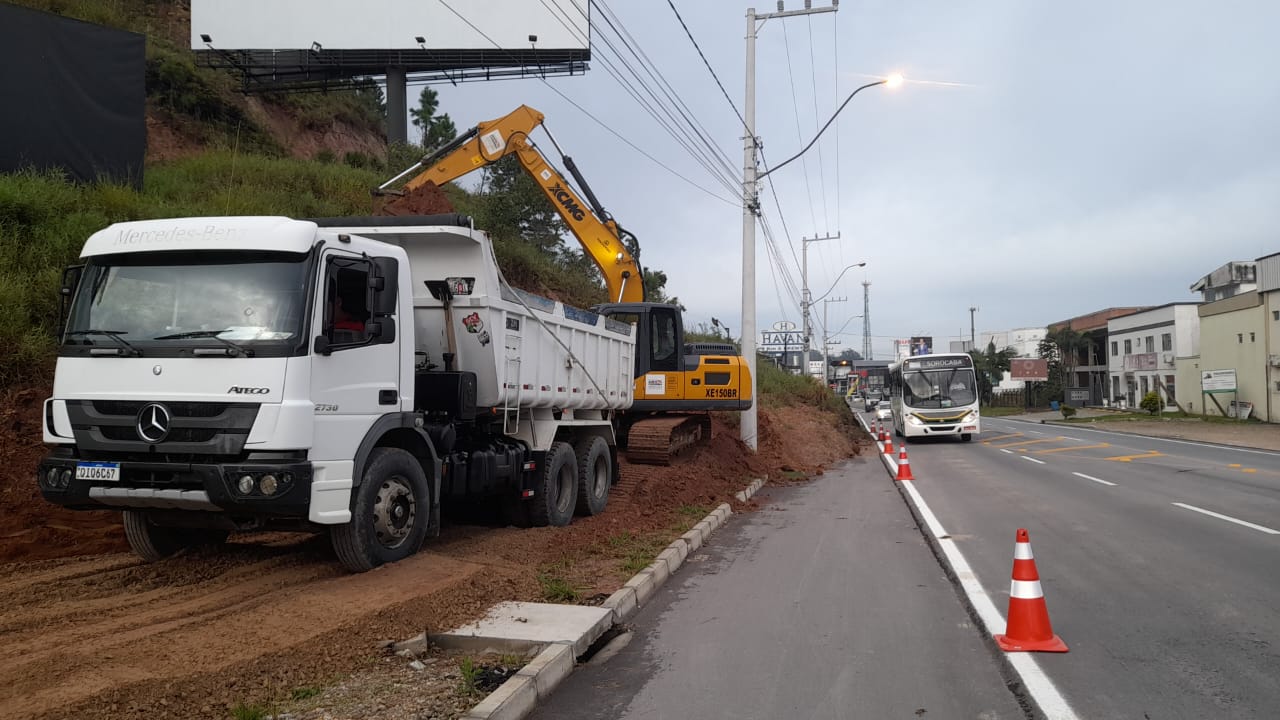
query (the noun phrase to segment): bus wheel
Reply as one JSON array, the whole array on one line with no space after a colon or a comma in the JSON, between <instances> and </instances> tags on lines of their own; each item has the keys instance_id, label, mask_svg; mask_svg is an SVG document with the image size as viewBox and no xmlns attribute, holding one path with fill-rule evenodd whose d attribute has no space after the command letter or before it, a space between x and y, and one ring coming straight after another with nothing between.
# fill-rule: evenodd
<instances>
[{"instance_id":1,"label":"bus wheel","mask_svg":"<svg viewBox=\"0 0 1280 720\"><path fill-rule=\"evenodd\" d=\"M962 442L970 442L972 439L972 434L967 434L967 433L960 436Z\"/></svg>"},{"instance_id":2,"label":"bus wheel","mask_svg":"<svg viewBox=\"0 0 1280 720\"><path fill-rule=\"evenodd\" d=\"M340 562L350 571L363 572L378 566L403 559L417 552L425 539L429 517L430 493L423 468L412 454L400 448L380 447L372 451L356 493L351 522L331 528L331 540Z\"/></svg>"}]
</instances>

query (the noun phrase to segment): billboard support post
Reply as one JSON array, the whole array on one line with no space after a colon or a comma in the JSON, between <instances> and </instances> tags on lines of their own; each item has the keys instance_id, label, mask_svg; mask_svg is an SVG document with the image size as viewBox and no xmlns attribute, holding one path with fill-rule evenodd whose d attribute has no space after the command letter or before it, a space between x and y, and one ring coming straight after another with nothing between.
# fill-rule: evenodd
<instances>
[{"instance_id":1,"label":"billboard support post","mask_svg":"<svg viewBox=\"0 0 1280 720\"><path fill-rule=\"evenodd\" d=\"M407 81L406 72L403 67L388 67L386 77L386 102L388 145L404 144L408 143L407 120Z\"/></svg>"}]
</instances>

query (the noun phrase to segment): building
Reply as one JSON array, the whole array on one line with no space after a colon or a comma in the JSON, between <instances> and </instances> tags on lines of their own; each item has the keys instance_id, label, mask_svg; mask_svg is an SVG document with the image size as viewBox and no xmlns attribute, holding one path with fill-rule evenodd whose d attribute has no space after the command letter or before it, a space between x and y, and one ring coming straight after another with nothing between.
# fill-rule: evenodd
<instances>
[{"instance_id":1,"label":"building","mask_svg":"<svg viewBox=\"0 0 1280 720\"><path fill-rule=\"evenodd\" d=\"M978 350L984 353L990 345L994 345L997 351L1011 349L1015 351L1015 357L1026 358L1039 357L1039 343L1046 337L1046 328L1041 327L1019 328L1006 331L984 332L980 335ZM1026 385L1024 381L1013 381L1006 370L1001 381L992 389L996 392L1002 392L1020 390Z\"/></svg>"},{"instance_id":2,"label":"building","mask_svg":"<svg viewBox=\"0 0 1280 720\"><path fill-rule=\"evenodd\" d=\"M1070 370L1064 391L1066 401L1073 405L1101 405L1103 400L1109 398L1110 387L1109 376L1110 370L1107 358L1107 323L1113 319L1148 309L1147 307L1116 307L1095 312L1050 324L1047 329L1046 336L1051 336L1067 327L1084 335L1084 342L1077 348L1072 356L1064 357L1063 361Z\"/></svg>"},{"instance_id":3,"label":"building","mask_svg":"<svg viewBox=\"0 0 1280 720\"><path fill-rule=\"evenodd\" d=\"M1266 394L1267 402L1264 414L1258 416L1269 422L1280 422L1280 253L1274 253L1257 259L1257 269L1258 291L1263 297L1263 329L1266 340Z\"/></svg>"},{"instance_id":4,"label":"building","mask_svg":"<svg viewBox=\"0 0 1280 720\"><path fill-rule=\"evenodd\" d=\"M1177 381L1177 363L1200 355L1200 317L1198 311L1200 303L1190 302L1168 304L1110 319L1107 323L1107 352L1110 382L1109 402L1135 408L1150 390L1158 392L1166 409L1176 409L1179 400L1176 388L1180 386L1195 393L1191 387Z\"/></svg>"},{"instance_id":5,"label":"building","mask_svg":"<svg viewBox=\"0 0 1280 720\"><path fill-rule=\"evenodd\" d=\"M1201 293L1203 302L1213 302L1247 292L1257 291L1257 261L1233 261L1223 265L1189 286L1191 291Z\"/></svg>"}]
</instances>

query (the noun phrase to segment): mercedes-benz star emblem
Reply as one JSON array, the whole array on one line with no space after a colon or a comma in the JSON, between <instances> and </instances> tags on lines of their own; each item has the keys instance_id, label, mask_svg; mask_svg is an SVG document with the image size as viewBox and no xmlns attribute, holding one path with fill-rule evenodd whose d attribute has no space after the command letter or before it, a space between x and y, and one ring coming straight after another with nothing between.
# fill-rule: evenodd
<instances>
[{"instance_id":1,"label":"mercedes-benz star emblem","mask_svg":"<svg viewBox=\"0 0 1280 720\"><path fill-rule=\"evenodd\" d=\"M170 432L171 420L171 413L164 405L153 403L143 407L138 416L137 422L135 427L140 438L146 442L154 444L162 442Z\"/></svg>"},{"instance_id":2,"label":"mercedes-benz star emblem","mask_svg":"<svg viewBox=\"0 0 1280 720\"><path fill-rule=\"evenodd\" d=\"M153 374L159 376L162 372L162 366L157 364L157 365L153 366L152 370Z\"/></svg>"}]
</instances>

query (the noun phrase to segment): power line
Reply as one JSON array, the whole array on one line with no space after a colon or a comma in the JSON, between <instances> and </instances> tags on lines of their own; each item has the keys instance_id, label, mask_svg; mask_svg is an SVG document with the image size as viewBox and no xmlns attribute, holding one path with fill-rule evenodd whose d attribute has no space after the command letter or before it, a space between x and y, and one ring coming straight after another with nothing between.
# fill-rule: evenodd
<instances>
[{"instance_id":1,"label":"power line","mask_svg":"<svg viewBox=\"0 0 1280 720\"><path fill-rule=\"evenodd\" d=\"M676 16L690 41L696 49L704 64L712 76L723 95L744 127L749 133L752 128L748 128L745 119L725 89L723 85L677 9L671 0L667 0L668 4Z\"/></svg>"},{"instance_id":2,"label":"power line","mask_svg":"<svg viewBox=\"0 0 1280 720\"><path fill-rule=\"evenodd\" d=\"M795 121L796 133L798 142L803 142L800 124L796 86L794 80L791 54L789 46L789 35L787 31L787 23L781 23L784 37L784 46L787 62L789 84L793 100L793 114ZM806 159L801 159L807 199L811 216L811 223L816 232L816 213L810 183Z\"/></svg>"},{"instance_id":3,"label":"power line","mask_svg":"<svg viewBox=\"0 0 1280 720\"><path fill-rule=\"evenodd\" d=\"M567 102L628 146L671 174L693 187L714 198L732 206L738 206L740 203L723 197L693 181L664 163L615 130L567 96L543 77L540 81ZM503 50L502 46L455 9L450 6L445 0L438 0L444 7L497 48ZM515 56L508 51L508 55L514 60Z\"/></svg>"}]
</instances>

